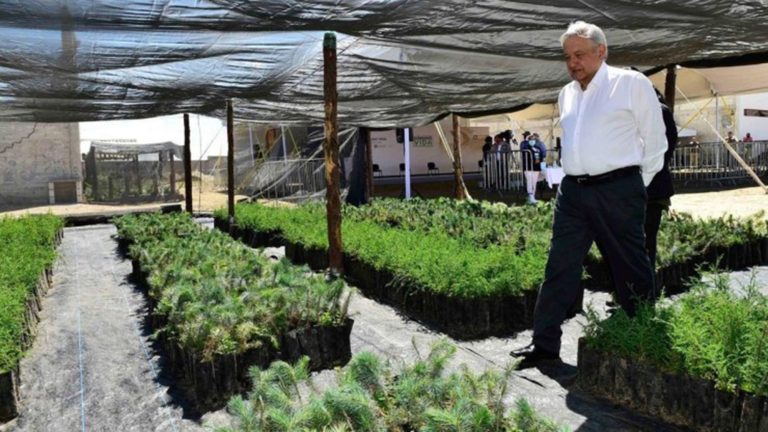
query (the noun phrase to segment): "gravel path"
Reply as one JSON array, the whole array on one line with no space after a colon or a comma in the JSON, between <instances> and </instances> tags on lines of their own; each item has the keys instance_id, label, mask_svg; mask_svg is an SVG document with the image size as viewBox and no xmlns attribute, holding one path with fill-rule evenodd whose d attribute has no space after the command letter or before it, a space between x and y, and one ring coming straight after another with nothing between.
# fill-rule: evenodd
<instances>
[{"instance_id":1,"label":"gravel path","mask_svg":"<svg viewBox=\"0 0 768 432\"><path fill-rule=\"evenodd\" d=\"M42 431L204 431L199 420L183 419L185 402L169 390L170 379L163 374L162 359L154 349L148 331L143 325L146 312L144 296L125 280L132 266L115 252L116 243L111 237L116 231L112 224L80 228L67 228L60 250L60 258L54 270L54 285L44 302L45 307L34 346L21 365L21 380L22 412L18 419L4 426L3 430Z\"/></svg>"}]
</instances>

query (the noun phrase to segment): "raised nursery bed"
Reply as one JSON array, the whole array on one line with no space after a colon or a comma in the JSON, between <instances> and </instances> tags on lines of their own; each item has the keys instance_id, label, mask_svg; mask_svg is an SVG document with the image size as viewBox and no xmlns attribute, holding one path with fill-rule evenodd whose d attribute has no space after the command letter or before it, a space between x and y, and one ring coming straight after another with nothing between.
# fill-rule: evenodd
<instances>
[{"instance_id":1,"label":"raised nursery bed","mask_svg":"<svg viewBox=\"0 0 768 432\"><path fill-rule=\"evenodd\" d=\"M183 349L176 341L169 338L163 333L159 333L157 339L165 355L172 374L183 380L186 393L198 410L205 411L223 407L229 397L250 389L251 385L248 371L251 366L266 368L277 359L295 363L304 356L310 357L310 370L321 370L345 365L351 357L350 337L354 320L347 318L342 326L318 326L298 331L288 331L280 336L280 349L273 348L267 339L262 340L262 346L237 355L226 355L216 354L211 361L204 361L201 355ZM148 294L147 274L141 271L139 261L132 260L132 280L146 296L148 303L149 323L154 330L163 329L167 323L167 318L156 313L158 301Z\"/></svg>"},{"instance_id":2,"label":"raised nursery bed","mask_svg":"<svg viewBox=\"0 0 768 432\"><path fill-rule=\"evenodd\" d=\"M442 339L423 357L419 356L413 362L396 368L385 359L370 352L357 353L347 367L337 372L335 381L318 387L306 368L306 359L292 365L281 362L273 364L268 370L253 370L254 390L249 400L239 397L233 398L229 405L232 421L226 432L273 431L456 431L562 432L564 428L538 414L524 398L519 398L514 404L508 403L508 382L514 369L492 370L475 373L468 367L449 364L458 349ZM274 395L265 398L260 395Z\"/></svg>"},{"instance_id":3,"label":"raised nursery bed","mask_svg":"<svg viewBox=\"0 0 768 432\"><path fill-rule=\"evenodd\" d=\"M656 265L658 282L668 295L674 295L687 291L689 279L698 277L700 268L716 265L723 270L739 270L749 267L768 263L768 222L755 217L740 219L729 216L713 219L698 220L686 214L671 213L664 216L659 233L659 245ZM591 289L602 290L612 290L613 282L608 266L595 254L590 254L585 266L590 277L584 284Z\"/></svg>"},{"instance_id":4,"label":"raised nursery bed","mask_svg":"<svg viewBox=\"0 0 768 432\"><path fill-rule=\"evenodd\" d=\"M170 371L181 380L181 387L194 406L194 411L203 412L223 407L232 395L243 393L251 388L249 369L253 367L266 368L276 360L295 362L305 356L310 357L309 370L321 370L345 365L351 357L350 337L353 321L345 316L342 323L318 324L298 329L288 329L279 333L274 340L267 336L260 336L248 342L251 347L241 352L229 354L215 353L206 357L202 353L186 348L167 332L169 317L160 311L158 299L152 295L149 281L150 273L142 269L141 261L133 258L130 253L132 267L131 279L146 296L148 304L148 321L150 326L157 331L157 340L167 359ZM131 250L132 242L128 239L118 238L119 250Z\"/></svg>"},{"instance_id":5,"label":"raised nursery bed","mask_svg":"<svg viewBox=\"0 0 768 432\"><path fill-rule=\"evenodd\" d=\"M37 278L29 278L30 287L26 287L27 291L21 318L18 322L20 327L18 332L9 331L9 335L16 332L18 339L16 343L17 354L7 354L14 355L14 359L4 359L2 367L7 370L0 372L0 424L18 417L21 403L19 390L21 386L19 364L20 355L32 347L37 331L37 326L40 320L40 314L43 308L43 298L53 284L53 273L54 255L41 268L34 264L19 261L24 261L24 257L5 257L13 260L12 265L27 269L38 267L40 272ZM42 238L52 235L49 246L41 245L29 246L37 248L36 256L44 249L51 248L55 249L59 246L63 237L63 219L51 216L36 217L52 231L37 233L31 233L25 229L25 235L29 235L31 243L35 241L39 234ZM0 289L10 290L12 288L4 286L4 281L0 276ZM5 308L11 309L11 305L1 305ZM26 221L34 221L28 215ZM4 325L13 325L3 320ZM11 351L4 348L4 352Z\"/></svg>"},{"instance_id":6,"label":"raised nursery bed","mask_svg":"<svg viewBox=\"0 0 768 432\"><path fill-rule=\"evenodd\" d=\"M711 247L705 252L691 257L682 262L671 263L657 270L657 281L665 291L666 295L675 295L686 291L688 280L699 276L699 268L719 263L718 267L723 270L740 270L749 267L768 264L768 238L752 240L744 244ZM603 262L592 259L588 259L585 264L586 271L589 276L584 285L591 289L608 291L612 290L613 280L607 265Z\"/></svg>"},{"instance_id":7,"label":"raised nursery bed","mask_svg":"<svg viewBox=\"0 0 768 432\"><path fill-rule=\"evenodd\" d=\"M517 331L531 328L538 290L528 290L519 295L495 296L480 298L466 298L433 292L426 288L403 283L390 270L377 268L346 251L343 255L346 280L361 291L367 297L394 307L407 316L425 324L456 339L464 340L509 335ZM322 271L328 268L328 249L313 247L306 247L302 244L285 239L279 231L273 230L262 232L236 226L232 230L231 235L252 247L260 248L284 245L286 257L296 264L305 265L316 271ZM223 232L230 232L228 221L217 217L214 225ZM581 298L567 317L572 317L581 311Z\"/></svg>"},{"instance_id":8,"label":"raised nursery bed","mask_svg":"<svg viewBox=\"0 0 768 432\"><path fill-rule=\"evenodd\" d=\"M506 334L531 325L537 287L542 281L551 232L553 204L549 203L533 207L508 207L504 204L443 199L431 200L402 200L376 199L370 204L360 207L344 206L343 238L348 280L368 296L395 306L411 317L458 338L470 338ZM664 216L659 236L658 279L668 296L683 292L689 279L698 275L698 267L718 261L722 268L737 269L766 262L768 255L768 223L757 218L737 219L730 217L708 220L698 220L684 214L672 213ZM306 264L318 272L328 267L327 241L319 231L324 229L324 211L321 206L311 204L291 208L240 204L236 209L236 224L231 230L224 212L214 213L216 227L253 247L285 246L287 257L297 264ZM470 249L478 261L494 260L494 250L501 251L513 261L521 259L528 267L516 267L518 272L526 272L534 276L510 290L500 281L505 265L490 264L472 275L477 279L493 279L491 290L475 290L470 282L453 283L435 275L452 265L465 265L444 253L425 257L404 248L399 241L379 241L379 237L395 231L411 233L408 242L415 236L431 237L431 241L418 243L429 249L440 249L449 243L463 245L452 250L460 254ZM612 288L611 275L595 249L585 261L587 277L582 284L586 287L599 290ZM376 242L383 253L390 249L418 259L410 262L379 258L362 244L366 239ZM581 302L577 302L571 316L582 310ZM516 279L516 274L503 273L503 278ZM368 249L367 256L361 256L358 249ZM358 238L349 243L349 232ZM430 275L420 278L414 275L419 272Z\"/></svg>"},{"instance_id":9,"label":"raised nursery bed","mask_svg":"<svg viewBox=\"0 0 768 432\"><path fill-rule=\"evenodd\" d=\"M697 282L675 302L662 302L653 306L641 305L636 316L630 319L621 311L602 321L593 311L588 311L584 337L579 340L578 363L578 381L580 387L599 398L675 425L702 431L743 432L764 432L768 430L768 300L754 280L737 291L732 289L727 275L714 273L707 278L708 282Z\"/></svg>"},{"instance_id":10,"label":"raised nursery bed","mask_svg":"<svg viewBox=\"0 0 768 432\"><path fill-rule=\"evenodd\" d=\"M659 418L671 424L702 431L741 432L765 432L768 428L768 399L764 396L758 396L740 390L733 392L717 389L714 381L698 378L682 373L670 373L646 361L610 355L589 347L580 338L578 356L578 378L580 387L600 398L652 417Z\"/></svg>"}]
</instances>

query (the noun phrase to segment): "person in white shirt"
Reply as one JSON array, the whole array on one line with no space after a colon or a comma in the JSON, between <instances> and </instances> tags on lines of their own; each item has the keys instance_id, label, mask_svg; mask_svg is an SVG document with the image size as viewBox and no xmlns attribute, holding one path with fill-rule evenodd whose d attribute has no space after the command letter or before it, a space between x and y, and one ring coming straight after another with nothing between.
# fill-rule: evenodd
<instances>
[{"instance_id":1,"label":"person in white shirt","mask_svg":"<svg viewBox=\"0 0 768 432\"><path fill-rule=\"evenodd\" d=\"M522 357L520 368L536 366L539 362L559 358L563 322L579 297L583 262L594 241L598 240L604 246L614 280L617 299L628 315L634 316L638 300L654 301L656 297L652 270L645 246L644 224L647 198L646 188L663 165L667 144L660 106L650 81L640 73L608 66L605 61L609 52L605 35L599 27L582 22L572 23L560 39L564 51L568 70L573 80L563 88L559 96L560 119L563 130L562 149L562 164L566 177L560 186L556 200L552 241L545 276L535 308L533 342L528 348L510 353L516 357Z\"/></svg>"},{"instance_id":2,"label":"person in white shirt","mask_svg":"<svg viewBox=\"0 0 768 432\"><path fill-rule=\"evenodd\" d=\"M547 155L547 150L544 142L540 140L538 133L532 133L529 139L521 144L520 149L522 154L523 170L526 182L529 204L536 204L537 202L535 198L537 183L545 178L542 171L545 167L541 166Z\"/></svg>"}]
</instances>

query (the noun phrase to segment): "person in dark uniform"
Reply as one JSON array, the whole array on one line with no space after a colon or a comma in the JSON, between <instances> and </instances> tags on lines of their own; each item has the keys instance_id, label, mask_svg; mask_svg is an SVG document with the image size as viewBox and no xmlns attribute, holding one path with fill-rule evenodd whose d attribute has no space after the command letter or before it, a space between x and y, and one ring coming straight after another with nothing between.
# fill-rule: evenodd
<instances>
[{"instance_id":1,"label":"person in dark uniform","mask_svg":"<svg viewBox=\"0 0 768 432\"><path fill-rule=\"evenodd\" d=\"M489 153L490 152L493 145L493 139L490 135L485 138L485 143L482 148L483 154L485 155Z\"/></svg>"},{"instance_id":2,"label":"person in dark uniform","mask_svg":"<svg viewBox=\"0 0 768 432\"><path fill-rule=\"evenodd\" d=\"M495 183L492 174L491 176L490 166L492 163L489 156L491 152L493 145L493 139L490 135L485 138L485 142L482 148L482 160L480 166L483 172L484 180L484 187L487 188L491 188L491 189L495 187Z\"/></svg>"},{"instance_id":3,"label":"person in dark uniform","mask_svg":"<svg viewBox=\"0 0 768 432\"><path fill-rule=\"evenodd\" d=\"M648 199L646 210L645 232L646 236L646 247L651 265L655 273L655 268L657 252L657 237L663 212L668 210L671 204L670 198L674 195L672 179L669 169L669 164L674 154L678 139L677 127L673 115L662 94L656 90L656 95L661 106L662 116L664 122L667 145L667 149L664 155L664 164L662 168L654 177L650 185L646 188Z\"/></svg>"},{"instance_id":4,"label":"person in dark uniform","mask_svg":"<svg viewBox=\"0 0 768 432\"><path fill-rule=\"evenodd\" d=\"M508 145L511 150L513 146L517 146L518 144L514 136L514 133L510 130L506 130L500 134L502 138Z\"/></svg>"},{"instance_id":5,"label":"person in dark uniform","mask_svg":"<svg viewBox=\"0 0 768 432\"><path fill-rule=\"evenodd\" d=\"M521 145L527 141L529 136L531 135L531 132L527 131L524 131L522 135L523 137L523 141L521 141Z\"/></svg>"},{"instance_id":6,"label":"person in dark uniform","mask_svg":"<svg viewBox=\"0 0 768 432\"><path fill-rule=\"evenodd\" d=\"M582 22L572 23L560 39L565 55L568 69L573 81L564 87L558 98L562 131L562 163L566 176L559 188L556 200L551 246L542 286L535 306L533 341L528 348L510 353L520 359L519 368L535 367L543 361L559 359L562 332L561 325L581 294L582 265L594 240L599 240L611 257L611 269L619 304L631 317L635 314L638 300L656 300L653 273L646 249L644 227L647 199L646 188L663 165L667 146L660 106L651 83L643 74L609 66L605 63L608 53L608 44L600 27Z\"/></svg>"},{"instance_id":7,"label":"person in dark uniform","mask_svg":"<svg viewBox=\"0 0 768 432\"><path fill-rule=\"evenodd\" d=\"M677 145L678 137L677 126L672 112L668 106L662 94L656 89L656 96L661 106L662 116L665 126L665 133L667 141L667 149L664 156L664 166L654 177L651 183L646 189L648 200L646 208L646 218L644 227L646 240L645 245L654 274L656 269L657 243L657 238L663 212L668 211L671 204L670 198L674 195L674 191L672 179L669 169L669 163L673 156ZM610 266L610 255L599 241L595 243L604 259L605 265ZM610 307L615 307L615 301L610 301L606 304Z\"/></svg>"}]
</instances>

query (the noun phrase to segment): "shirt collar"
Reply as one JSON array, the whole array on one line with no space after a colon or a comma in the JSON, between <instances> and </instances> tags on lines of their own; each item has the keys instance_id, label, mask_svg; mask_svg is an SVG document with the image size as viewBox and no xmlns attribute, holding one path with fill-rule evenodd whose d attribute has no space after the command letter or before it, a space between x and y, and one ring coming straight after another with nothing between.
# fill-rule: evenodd
<instances>
[{"instance_id":1,"label":"shirt collar","mask_svg":"<svg viewBox=\"0 0 768 432\"><path fill-rule=\"evenodd\" d=\"M593 78L588 85L587 90L591 88L597 88L606 80L608 72L608 66L604 61ZM577 81L573 81L574 87L578 90L583 92L581 89L581 84Z\"/></svg>"}]
</instances>

